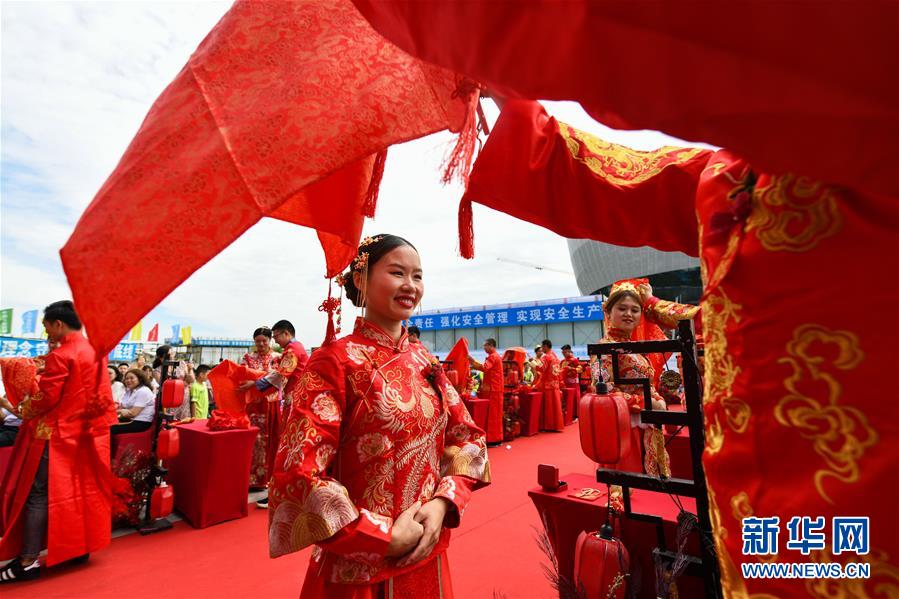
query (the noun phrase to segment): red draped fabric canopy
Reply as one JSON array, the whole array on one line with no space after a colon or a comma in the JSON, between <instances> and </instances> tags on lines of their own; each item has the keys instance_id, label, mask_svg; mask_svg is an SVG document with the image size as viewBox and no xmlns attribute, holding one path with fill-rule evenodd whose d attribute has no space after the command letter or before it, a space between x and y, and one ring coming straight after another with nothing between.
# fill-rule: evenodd
<instances>
[{"instance_id":1,"label":"red draped fabric canopy","mask_svg":"<svg viewBox=\"0 0 899 599\"><path fill-rule=\"evenodd\" d=\"M471 76L508 97L579 101L594 118L614 128L659 130L684 139L707 142L732 150L766 173L793 172L863 190L899 196L899 177L896 172L899 140L899 3L875 1L843 2L763 2L739 0L724 3L707 0L674 3L619 0L524 0L512 3L465 0L450 2L410 2L406 0L353 0L358 8L379 32L412 55Z\"/></svg>"},{"instance_id":2,"label":"red draped fabric canopy","mask_svg":"<svg viewBox=\"0 0 899 599\"><path fill-rule=\"evenodd\" d=\"M337 273L351 261L361 233L363 214L372 212L383 152L388 146L448 128L456 132L469 122L475 94L457 94L461 83L453 73L424 64L403 53L375 32L348 0L290 2L237 2L204 40L183 69L157 99L120 162L83 215L60 255L78 310L99 353L106 353L126 334L130 327L193 273L265 215L316 229L325 252L329 276ZM124 248L142 247L146 254L138 261Z\"/></svg>"}]
</instances>

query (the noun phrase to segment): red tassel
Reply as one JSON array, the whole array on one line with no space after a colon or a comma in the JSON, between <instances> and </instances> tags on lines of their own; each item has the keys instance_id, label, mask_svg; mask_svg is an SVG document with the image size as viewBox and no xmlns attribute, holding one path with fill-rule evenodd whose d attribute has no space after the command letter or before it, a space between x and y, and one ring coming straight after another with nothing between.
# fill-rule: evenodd
<instances>
[{"instance_id":1,"label":"red tassel","mask_svg":"<svg viewBox=\"0 0 899 599\"><path fill-rule=\"evenodd\" d=\"M474 255L473 207L471 201L467 199L464 199L460 202L458 216L459 240L460 255L466 259L472 259Z\"/></svg>"},{"instance_id":2,"label":"red tassel","mask_svg":"<svg viewBox=\"0 0 899 599\"><path fill-rule=\"evenodd\" d=\"M471 168L478 139L478 124L477 111L479 106L480 90L479 86L466 78L459 83L453 95L466 104L466 113L458 135L456 143L444 164L443 183L448 185L454 178L467 185L468 177Z\"/></svg>"},{"instance_id":3,"label":"red tassel","mask_svg":"<svg viewBox=\"0 0 899 599\"><path fill-rule=\"evenodd\" d=\"M362 211L364 216L370 218L374 218L376 209L380 186L383 176L387 154L387 148L376 154L375 160L372 169L371 177L364 201Z\"/></svg>"},{"instance_id":4,"label":"red tassel","mask_svg":"<svg viewBox=\"0 0 899 599\"><path fill-rule=\"evenodd\" d=\"M329 280L329 289L328 298L318 307L319 311L326 312L327 316L326 334L322 346L326 346L336 340L336 336L339 331L339 326L341 306L341 299L333 297L332 292L332 282ZM335 328L334 317L335 312L337 313L338 325Z\"/></svg>"}]
</instances>

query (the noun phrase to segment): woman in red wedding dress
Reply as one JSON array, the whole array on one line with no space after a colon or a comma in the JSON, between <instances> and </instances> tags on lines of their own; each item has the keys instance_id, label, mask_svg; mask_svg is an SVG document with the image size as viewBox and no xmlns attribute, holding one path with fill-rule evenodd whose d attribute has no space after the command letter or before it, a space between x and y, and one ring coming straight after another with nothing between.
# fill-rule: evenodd
<instances>
[{"instance_id":1,"label":"woman in red wedding dress","mask_svg":"<svg viewBox=\"0 0 899 599\"><path fill-rule=\"evenodd\" d=\"M351 334L325 345L313 354L295 392L294 405L281 438L270 491L270 553L275 557L316 545L300 597L327 599L401 597L432 598L453 597L446 555L451 528L457 527L473 490L490 483L484 431L476 427L454 388L447 383L439 363L422 344L410 344L402 322L410 317L425 291L418 252L407 240L389 234L364 239L349 272L342 277L347 296L364 311Z\"/></svg>"},{"instance_id":2,"label":"woman in red wedding dress","mask_svg":"<svg viewBox=\"0 0 899 599\"><path fill-rule=\"evenodd\" d=\"M678 320L694 318L699 311L699 307L660 300L652 296L652 289L646 279L632 279L618 282L611 286L609 297L603 305L608 328L600 343L615 343L635 341L661 340L666 338L659 325L673 326ZM631 412L631 452L615 464L602 464L610 468L654 475L670 476L670 460L664 445L664 437L658 428L640 422L640 412L645 408L642 386L624 384L616 385L613 380L612 359L610 355L603 355L601 360L594 364L596 380L601 377L608 385L609 392L617 392L623 396ZM668 405L655 389L666 360L659 354L622 354L618 357L620 378L648 378L651 382L651 402L653 410L666 410ZM645 453L641 451L641 436Z\"/></svg>"}]
</instances>

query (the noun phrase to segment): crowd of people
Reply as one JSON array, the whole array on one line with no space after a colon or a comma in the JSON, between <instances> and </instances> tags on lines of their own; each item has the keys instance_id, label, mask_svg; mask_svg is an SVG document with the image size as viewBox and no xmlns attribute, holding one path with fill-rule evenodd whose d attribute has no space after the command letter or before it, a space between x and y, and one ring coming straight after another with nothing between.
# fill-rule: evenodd
<instances>
[{"instance_id":1,"label":"crowd of people","mask_svg":"<svg viewBox=\"0 0 899 599\"><path fill-rule=\"evenodd\" d=\"M423 294L422 270L417 251L408 241L388 234L364 240L349 272L339 278L346 294L363 312L349 335L326 343L309 357L289 320L253 331L254 348L242 358L238 391L244 399L243 413L259 429L252 455L250 490L268 491L258 507L271 507L269 543L274 557L318 544L301 596L354 597L367 585L376 589L386 580L412 585L450 582L445 564L449 529L457 526L473 491L491 482L486 448L507 439L510 398L529 390L544 394L540 429L559 432L565 426L561 390L572 385L580 392L591 391L593 380L612 380L607 361L583 362L564 344L560 359L548 338L529 355L520 347L500 354L495 339L486 339L484 362L467 355L465 377L458 362L442 364L420 341L416 327L402 327ZM177 360L173 347L161 345L151 365L141 355L132 363L105 364L87 343L71 301L48 305L44 322L53 350L35 363L35 390L15 403L4 397L3 436L25 453L4 479L4 500L15 498L4 510L0 558L12 560L0 571L0 583L24 580L39 576L38 553L47 546L47 566L84 556L109 542L109 530L92 530L80 540L58 543L67 533L109 517L109 505L100 484L89 490L97 500L89 506L62 497L79 469L109 470L110 435L147 431L156 417L157 396L164 366L174 366L168 376L185 381L184 402L170 414L174 419L207 418L215 383L209 380L210 367ZM655 300L646 281L618 283L605 306L609 326L602 343L642 338L641 313L649 320L671 322L658 316L693 317L696 309ZM60 446L58 433L73 422L81 422L77 432L85 442L76 461L69 446ZM474 422L463 401L477 397L490 401L485 431ZM661 373L649 359L636 355L624 367L651 378ZM635 413L642 409L642 391L622 386L618 391L627 397ZM645 472L659 472L661 459L647 454ZM645 470L639 450L627 463L636 470ZM634 435L644 429L636 417ZM653 395L653 407L665 408Z\"/></svg>"}]
</instances>

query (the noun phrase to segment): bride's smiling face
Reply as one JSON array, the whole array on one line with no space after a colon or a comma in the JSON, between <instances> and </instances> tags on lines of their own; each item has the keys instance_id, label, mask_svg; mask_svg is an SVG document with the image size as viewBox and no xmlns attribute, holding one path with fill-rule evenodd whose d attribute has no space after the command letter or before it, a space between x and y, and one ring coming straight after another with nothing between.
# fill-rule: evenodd
<instances>
[{"instance_id":1,"label":"bride's smiling face","mask_svg":"<svg viewBox=\"0 0 899 599\"><path fill-rule=\"evenodd\" d=\"M418 252L412 246L402 245L385 254L373 265L369 267L367 282L363 283L358 272L354 274L356 286L360 288L365 284L366 316L370 319L383 322L396 322L409 319L422 299L424 291L423 273Z\"/></svg>"}]
</instances>

